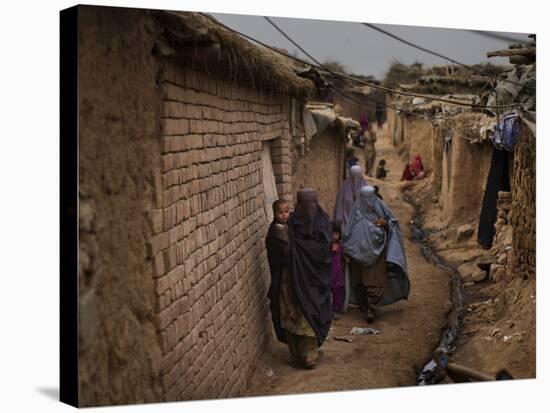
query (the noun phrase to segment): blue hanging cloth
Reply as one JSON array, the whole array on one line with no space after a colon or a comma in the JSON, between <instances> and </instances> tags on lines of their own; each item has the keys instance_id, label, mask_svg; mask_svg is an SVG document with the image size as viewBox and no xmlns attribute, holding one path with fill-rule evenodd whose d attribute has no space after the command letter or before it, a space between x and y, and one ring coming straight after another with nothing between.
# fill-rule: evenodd
<instances>
[{"instance_id":1,"label":"blue hanging cloth","mask_svg":"<svg viewBox=\"0 0 550 413\"><path fill-rule=\"evenodd\" d=\"M503 115L495 127L494 133L491 138L493 143L496 148L512 152L519 139L520 127L518 112L512 111Z\"/></svg>"}]
</instances>

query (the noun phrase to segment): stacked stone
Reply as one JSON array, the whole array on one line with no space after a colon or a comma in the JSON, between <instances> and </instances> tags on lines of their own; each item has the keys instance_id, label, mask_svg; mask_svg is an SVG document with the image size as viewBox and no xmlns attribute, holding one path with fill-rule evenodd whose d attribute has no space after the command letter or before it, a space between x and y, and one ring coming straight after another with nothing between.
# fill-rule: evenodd
<instances>
[{"instance_id":1,"label":"stacked stone","mask_svg":"<svg viewBox=\"0 0 550 413\"><path fill-rule=\"evenodd\" d=\"M147 246L149 258L153 261L156 293L155 323L162 350L160 368L167 400L196 399L237 396L245 390L246 383L266 344L270 327L267 294L269 272L264 245L266 219L263 207L262 166L261 157L263 140L271 140L277 187L280 194L288 198L291 190L290 160L290 143L286 103L282 98L262 95L226 82L219 82L199 73L167 65L162 73L161 82L164 98L161 134L163 152L161 166L153 171L156 210L148 212L154 234Z\"/></svg>"},{"instance_id":2,"label":"stacked stone","mask_svg":"<svg viewBox=\"0 0 550 413\"><path fill-rule=\"evenodd\" d=\"M512 203L511 202L511 192L503 191L499 191L497 202L497 219L495 223L495 235L491 252L496 257L496 261L490 265L489 276L492 281L497 282L501 280L505 274L507 269L507 266L512 247L512 229L509 220Z\"/></svg>"},{"instance_id":3,"label":"stacked stone","mask_svg":"<svg viewBox=\"0 0 550 413\"><path fill-rule=\"evenodd\" d=\"M513 251L511 262L514 272L527 276L535 276L536 264L536 152L536 140L529 128L522 125L520 137L515 149L514 158L514 172L512 190L512 204L510 220L513 230Z\"/></svg>"},{"instance_id":4,"label":"stacked stone","mask_svg":"<svg viewBox=\"0 0 550 413\"><path fill-rule=\"evenodd\" d=\"M512 204L511 199L511 192L503 191L499 191L498 195L497 204L497 220L495 224L495 228L497 235L504 225L509 225L509 218Z\"/></svg>"}]
</instances>

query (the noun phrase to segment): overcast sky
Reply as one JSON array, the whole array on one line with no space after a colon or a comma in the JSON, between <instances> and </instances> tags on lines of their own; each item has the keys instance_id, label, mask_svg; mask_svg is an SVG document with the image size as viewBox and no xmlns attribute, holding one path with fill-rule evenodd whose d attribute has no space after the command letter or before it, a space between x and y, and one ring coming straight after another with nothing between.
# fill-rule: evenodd
<instances>
[{"instance_id":1,"label":"overcast sky","mask_svg":"<svg viewBox=\"0 0 550 413\"><path fill-rule=\"evenodd\" d=\"M413 48L359 23L276 17L272 19L287 35L302 46L305 50L319 61L336 60L343 64L350 73L372 75L379 79L383 77L391 62L395 60L408 64L419 61L428 66L446 64L445 60ZM466 30L393 25L378 25L383 29L407 40L466 64L474 64L489 61L496 64L508 64L508 58L486 58L486 52L508 47L509 41L497 39ZM234 15L213 13L213 16L226 25L270 45L287 49L291 53L296 51L301 58L308 59L261 16ZM530 40L526 34L495 32L486 32L526 41Z\"/></svg>"}]
</instances>

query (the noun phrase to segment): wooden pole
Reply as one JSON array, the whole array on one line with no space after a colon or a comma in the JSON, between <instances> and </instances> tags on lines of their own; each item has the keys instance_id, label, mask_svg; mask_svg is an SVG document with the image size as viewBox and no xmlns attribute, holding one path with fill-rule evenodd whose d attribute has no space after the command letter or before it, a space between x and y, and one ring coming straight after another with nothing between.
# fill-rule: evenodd
<instances>
[{"instance_id":1,"label":"wooden pole","mask_svg":"<svg viewBox=\"0 0 550 413\"><path fill-rule=\"evenodd\" d=\"M512 49L508 49L500 50L486 53L488 58L497 56L506 57L519 55L517 56L525 56L532 57L536 56L536 48L516 48Z\"/></svg>"}]
</instances>

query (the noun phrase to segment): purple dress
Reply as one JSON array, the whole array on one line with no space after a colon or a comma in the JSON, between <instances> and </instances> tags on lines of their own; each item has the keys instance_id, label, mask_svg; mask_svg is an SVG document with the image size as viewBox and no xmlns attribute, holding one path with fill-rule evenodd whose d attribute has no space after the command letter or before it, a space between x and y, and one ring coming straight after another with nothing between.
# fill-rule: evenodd
<instances>
[{"instance_id":1,"label":"purple dress","mask_svg":"<svg viewBox=\"0 0 550 413\"><path fill-rule=\"evenodd\" d=\"M331 287L333 299L333 311L342 313L344 301L344 294L345 284L343 254L343 246L341 242L339 242L337 250L333 251L331 246L332 263L331 264Z\"/></svg>"}]
</instances>

